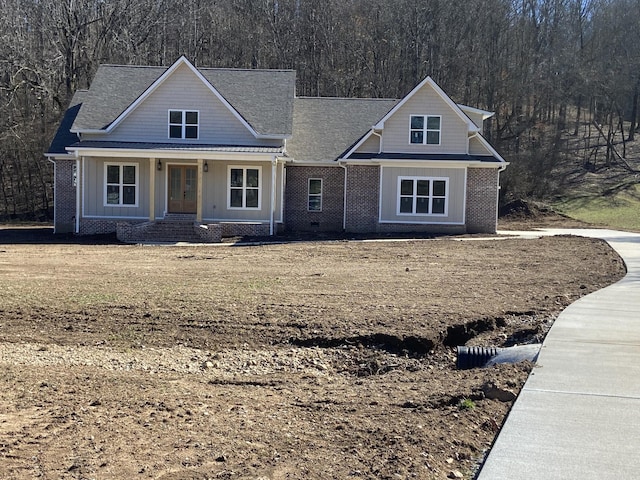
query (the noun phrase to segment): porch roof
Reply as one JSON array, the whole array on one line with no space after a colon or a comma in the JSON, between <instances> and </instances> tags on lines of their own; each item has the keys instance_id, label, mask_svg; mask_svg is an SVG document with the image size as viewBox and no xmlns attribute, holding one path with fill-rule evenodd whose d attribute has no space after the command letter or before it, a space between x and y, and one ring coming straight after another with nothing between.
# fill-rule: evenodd
<instances>
[{"instance_id":1,"label":"porch roof","mask_svg":"<svg viewBox=\"0 0 640 480\"><path fill-rule=\"evenodd\" d=\"M283 154L283 147L263 146L242 146L236 145L202 144L166 143L140 142L93 141L79 141L68 147L71 150L91 149L120 150L163 151L170 151L172 152L181 151L227 153L236 153Z\"/></svg>"}]
</instances>

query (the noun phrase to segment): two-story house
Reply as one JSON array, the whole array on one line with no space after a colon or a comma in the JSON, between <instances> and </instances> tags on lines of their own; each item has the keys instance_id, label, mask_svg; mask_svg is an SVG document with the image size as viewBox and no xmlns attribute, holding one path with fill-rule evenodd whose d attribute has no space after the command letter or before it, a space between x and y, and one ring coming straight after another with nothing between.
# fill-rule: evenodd
<instances>
[{"instance_id":1,"label":"two-story house","mask_svg":"<svg viewBox=\"0 0 640 480\"><path fill-rule=\"evenodd\" d=\"M389 232L493 233L496 229L499 174L507 164L481 135L483 121L492 113L456 104L428 77L402 99L316 98L295 96L295 71L196 68L183 56L170 67L100 65L89 90L77 92L46 155L55 165L55 231L87 234L116 232L123 241L180 240L219 241L222 236L272 235L285 231L306 231L376 233Z\"/></svg>"}]
</instances>

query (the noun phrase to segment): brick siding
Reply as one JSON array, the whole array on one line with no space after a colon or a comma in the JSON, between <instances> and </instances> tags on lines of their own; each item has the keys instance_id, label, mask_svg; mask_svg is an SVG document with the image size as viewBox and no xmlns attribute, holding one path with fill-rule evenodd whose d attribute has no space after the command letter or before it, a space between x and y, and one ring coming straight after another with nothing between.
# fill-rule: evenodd
<instances>
[{"instance_id":1,"label":"brick siding","mask_svg":"<svg viewBox=\"0 0 640 480\"><path fill-rule=\"evenodd\" d=\"M221 236L224 237L247 236L269 236L270 232L270 225L267 223L243 223L221 222Z\"/></svg>"},{"instance_id":2,"label":"brick siding","mask_svg":"<svg viewBox=\"0 0 640 480\"><path fill-rule=\"evenodd\" d=\"M306 232L310 231L331 232L343 231L344 192L344 169L340 167L304 166L286 166L285 222L286 231ZM308 181L312 179L322 179L322 212L308 212Z\"/></svg>"},{"instance_id":3,"label":"brick siding","mask_svg":"<svg viewBox=\"0 0 640 480\"><path fill-rule=\"evenodd\" d=\"M377 166L364 166L354 165L347 167L347 184L346 231L356 233L374 233L378 231L379 205L379 194L380 168Z\"/></svg>"},{"instance_id":4,"label":"brick siding","mask_svg":"<svg viewBox=\"0 0 640 480\"><path fill-rule=\"evenodd\" d=\"M91 219L81 218L80 225L79 234L84 235L92 235L107 234L116 232L118 223L122 222L122 220L106 219ZM143 221L138 222L130 222L133 223L142 223Z\"/></svg>"},{"instance_id":5,"label":"brick siding","mask_svg":"<svg viewBox=\"0 0 640 480\"><path fill-rule=\"evenodd\" d=\"M70 233L75 231L76 201L76 189L73 184L73 172L75 164L75 160L67 160L55 159L55 196L54 200L55 222L54 228L56 233Z\"/></svg>"},{"instance_id":6,"label":"brick siding","mask_svg":"<svg viewBox=\"0 0 640 480\"><path fill-rule=\"evenodd\" d=\"M473 168L467 169L467 186L466 215L467 231L470 233L495 233L497 228L498 169Z\"/></svg>"},{"instance_id":7,"label":"brick siding","mask_svg":"<svg viewBox=\"0 0 640 480\"><path fill-rule=\"evenodd\" d=\"M419 233L448 234L452 235L457 234L462 234L466 233L466 229L464 225L453 225L431 224L411 224L383 223L378 225L378 233Z\"/></svg>"}]
</instances>

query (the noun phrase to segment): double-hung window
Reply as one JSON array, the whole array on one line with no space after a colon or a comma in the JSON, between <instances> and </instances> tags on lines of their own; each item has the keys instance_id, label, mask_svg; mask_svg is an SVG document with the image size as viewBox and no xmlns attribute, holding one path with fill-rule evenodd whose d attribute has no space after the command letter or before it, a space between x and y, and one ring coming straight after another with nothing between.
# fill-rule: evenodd
<instances>
[{"instance_id":1,"label":"double-hung window","mask_svg":"<svg viewBox=\"0 0 640 480\"><path fill-rule=\"evenodd\" d=\"M448 204L448 178L410 177L399 177L398 182L399 194L398 198L397 211L398 215L447 215Z\"/></svg>"},{"instance_id":2,"label":"double-hung window","mask_svg":"<svg viewBox=\"0 0 640 480\"><path fill-rule=\"evenodd\" d=\"M410 115L410 143L413 144L439 145L441 136L441 116L414 115Z\"/></svg>"},{"instance_id":3,"label":"double-hung window","mask_svg":"<svg viewBox=\"0 0 640 480\"><path fill-rule=\"evenodd\" d=\"M199 139L199 111L175 110L169 110L169 139Z\"/></svg>"},{"instance_id":4,"label":"double-hung window","mask_svg":"<svg viewBox=\"0 0 640 480\"><path fill-rule=\"evenodd\" d=\"M138 206L138 164L119 164L107 163L105 166L105 179L104 206Z\"/></svg>"},{"instance_id":5,"label":"double-hung window","mask_svg":"<svg viewBox=\"0 0 640 480\"><path fill-rule=\"evenodd\" d=\"M261 167L229 167L228 209L261 209Z\"/></svg>"},{"instance_id":6,"label":"double-hung window","mask_svg":"<svg viewBox=\"0 0 640 480\"><path fill-rule=\"evenodd\" d=\"M308 183L308 211L313 212L318 212L322 211L322 179L310 178Z\"/></svg>"}]
</instances>

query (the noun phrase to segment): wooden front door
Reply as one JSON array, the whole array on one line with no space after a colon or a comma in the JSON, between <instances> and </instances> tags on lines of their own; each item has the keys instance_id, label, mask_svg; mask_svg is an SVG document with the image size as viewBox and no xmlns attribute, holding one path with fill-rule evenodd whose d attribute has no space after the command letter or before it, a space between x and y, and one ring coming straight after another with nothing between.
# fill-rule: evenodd
<instances>
[{"instance_id":1,"label":"wooden front door","mask_svg":"<svg viewBox=\"0 0 640 480\"><path fill-rule=\"evenodd\" d=\"M173 165L169 167L169 203L168 208L170 213L196 213L197 207L197 166L192 166Z\"/></svg>"}]
</instances>

